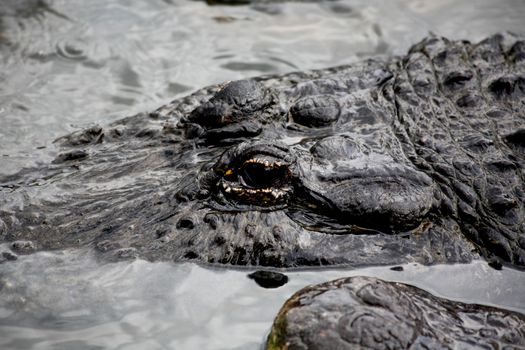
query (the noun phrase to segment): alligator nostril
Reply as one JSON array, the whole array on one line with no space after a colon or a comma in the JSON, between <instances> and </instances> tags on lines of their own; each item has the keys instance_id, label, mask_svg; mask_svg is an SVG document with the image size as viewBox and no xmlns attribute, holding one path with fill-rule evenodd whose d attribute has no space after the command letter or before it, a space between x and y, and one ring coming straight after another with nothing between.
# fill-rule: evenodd
<instances>
[{"instance_id":1,"label":"alligator nostril","mask_svg":"<svg viewBox=\"0 0 525 350\"><path fill-rule=\"evenodd\" d=\"M190 229L194 228L194 222L189 218L182 218L177 222L176 227L178 229Z\"/></svg>"}]
</instances>

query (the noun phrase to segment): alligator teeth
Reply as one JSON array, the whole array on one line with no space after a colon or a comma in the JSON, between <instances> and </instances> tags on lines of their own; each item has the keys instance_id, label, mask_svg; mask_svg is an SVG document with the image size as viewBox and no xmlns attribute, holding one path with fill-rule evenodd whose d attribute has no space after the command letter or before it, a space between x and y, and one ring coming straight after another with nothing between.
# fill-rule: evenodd
<instances>
[{"instance_id":1,"label":"alligator teeth","mask_svg":"<svg viewBox=\"0 0 525 350\"><path fill-rule=\"evenodd\" d=\"M250 159L249 159L244 162L245 164L250 163L261 164L268 168L269 167L273 168L277 168L283 166L283 163L280 161L275 161L271 162L266 159L258 158L252 158Z\"/></svg>"},{"instance_id":2,"label":"alligator teeth","mask_svg":"<svg viewBox=\"0 0 525 350\"><path fill-rule=\"evenodd\" d=\"M222 184L224 192L230 194L234 194L242 196L254 196L255 199L257 195L265 194L263 195L270 195L277 200L285 196L289 191L289 189L285 189L263 188L257 188L259 189L241 187L226 185L228 184Z\"/></svg>"}]
</instances>

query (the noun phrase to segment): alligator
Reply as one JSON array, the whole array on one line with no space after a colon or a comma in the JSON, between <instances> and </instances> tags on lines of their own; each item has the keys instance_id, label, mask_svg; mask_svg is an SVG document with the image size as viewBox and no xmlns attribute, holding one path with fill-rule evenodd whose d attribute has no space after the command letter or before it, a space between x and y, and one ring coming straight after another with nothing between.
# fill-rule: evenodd
<instances>
[{"instance_id":1,"label":"alligator","mask_svg":"<svg viewBox=\"0 0 525 350\"><path fill-rule=\"evenodd\" d=\"M391 265L413 262L424 264L467 262L484 257L495 267L505 264L518 268L525 267L524 177L525 147L525 41L512 34L497 34L478 43L454 41L432 35L412 47L406 56L387 59L371 59L348 66L242 80L211 86L174 101L150 113L141 113L104 126L97 125L57 139L54 160L0 179L0 241L10 242L10 249L0 253L0 264L36 250L92 247L107 260L141 257L149 260L196 261L203 263L278 267ZM523 316L510 311L443 300L413 287L360 277L311 287L291 298L277 317L267 345L269 349L363 348L431 348L466 347L480 342L521 345L525 329ZM258 273L249 276L265 287L276 288L288 279Z\"/></svg>"},{"instance_id":2,"label":"alligator","mask_svg":"<svg viewBox=\"0 0 525 350\"><path fill-rule=\"evenodd\" d=\"M427 349L521 349L525 347L525 315L491 307L445 300L415 287L399 283L387 282L374 278L360 276L337 280L305 288L298 292L287 301L279 313L275 321L267 343L267 350L294 349Z\"/></svg>"},{"instance_id":3,"label":"alligator","mask_svg":"<svg viewBox=\"0 0 525 350\"><path fill-rule=\"evenodd\" d=\"M109 259L140 257L151 260L193 260L209 263L282 267L341 265L346 266L381 265L414 262L425 264L464 262L483 257L490 261L521 267L525 265L524 179L525 145L525 42L511 33L497 34L476 44L429 36L411 48L406 56L387 59L370 59L349 66L255 78L211 86L174 101L150 113L141 113L104 126L96 125L55 140L58 150L54 161L0 179L0 241L9 241L17 251L90 246Z\"/></svg>"}]
</instances>

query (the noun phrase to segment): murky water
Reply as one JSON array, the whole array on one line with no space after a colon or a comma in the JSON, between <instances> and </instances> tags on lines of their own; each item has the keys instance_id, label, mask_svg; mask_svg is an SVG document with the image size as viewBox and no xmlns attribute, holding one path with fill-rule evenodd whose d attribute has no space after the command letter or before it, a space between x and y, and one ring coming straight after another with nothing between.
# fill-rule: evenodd
<instances>
[{"instance_id":1,"label":"murky water","mask_svg":"<svg viewBox=\"0 0 525 350\"><path fill-rule=\"evenodd\" d=\"M257 75L278 73L346 64L369 56L402 54L430 31L453 38L477 40L504 29L525 34L525 0L438 1L406 0L347 0L303 3L297 2L244 6L208 6L202 1L168 0L75 1L0 0L0 176L13 173L26 166L49 161L54 155L53 138L96 122L105 123L141 111L151 110L175 98L209 84ZM402 272L391 271L388 267L348 270L289 272L290 282L277 290L264 290L245 277L248 271L203 268L192 264L147 263L143 261L99 264L84 250L26 255L16 261L0 264L0 349L259 349L277 311L286 298L302 286L345 276L363 274L412 283L443 296L459 300L492 304L525 312L525 274L514 270L494 271L481 261L470 265L425 267L411 264Z\"/></svg>"}]
</instances>

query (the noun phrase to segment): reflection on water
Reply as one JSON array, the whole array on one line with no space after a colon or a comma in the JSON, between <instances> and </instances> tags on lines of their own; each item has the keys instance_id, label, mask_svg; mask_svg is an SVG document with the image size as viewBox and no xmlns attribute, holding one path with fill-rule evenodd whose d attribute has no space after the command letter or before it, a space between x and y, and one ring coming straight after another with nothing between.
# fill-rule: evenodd
<instances>
[{"instance_id":1,"label":"reflection on water","mask_svg":"<svg viewBox=\"0 0 525 350\"><path fill-rule=\"evenodd\" d=\"M174 98L209 84L263 74L278 73L346 64L369 56L401 54L430 31L450 37L477 40L501 30L525 32L525 2L520 0L481 0L476 2L448 0L345 0L324 2L255 4L250 6L207 6L204 1L168 0L91 1L69 0L0 0L0 176L54 157L53 139L75 129L97 122L105 123L140 111L152 110ZM399 272L384 267L355 270L288 272L289 284L274 290L261 289L245 275L252 271L213 270L190 264L150 263L144 261L98 264L87 251L67 251L23 256L16 261L0 263L0 349L258 349L278 309L287 297L303 286L345 276L363 274L415 284L439 295L459 300L497 305L525 312L525 274L512 270L494 271L481 262L468 265L425 267L411 264Z\"/></svg>"},{"instance_id":2,"label":"reflection on water","mask_svg":"<svg viewBox=\"0 0 525 350\"><path fill-rule=\"evenodd\" d=\"M253 270L232 270L204 268L193 264L152 263L141 260L100 264L86 251L71 250L57 253L39 253L21 257L16 261L2 264L0 272L0 349L255 349L259 349L282 303L297 290L309 284L318 283L341 277L360 275L374 276L389 280L407 282L430 291L437 295L463 301L497 305L525 313L525 301L523 294L525 279L522 273L509 269L499 271L489 268L485 262L477 262L467 265L445 265L429 267L413 264L404 266L404 271L395 271L387 267L376 267L357 270L299 271L286 272L290 282L277 289L263 289L246 276Z\"/></svg>"},{"instance_id":3,"label":"reflection on water","mask_svg":"<svg viewBox=\"0 0 525 350\"><path fill-rule=\"evenodd\" d=\"M346 64L361 58L381 54L403 54L407 48L431 31L450 37L476 40L500 30L524 31L525 2L518 0L479 0L474 7L470 1L374 0L354 0L270 3L247 6L207 6L204 1L175 0L84 1L76 0L1 0L0 5L0 131L0 175L15 172L22 167L51 159L53 151L51 141L58 136L94 122L106 122L141 111L152 110L176 97L209 84L267 73L278 73Z\"/></svg>"}]
</instances>

